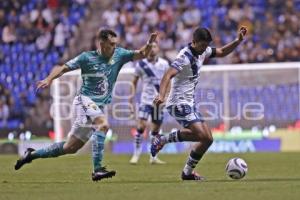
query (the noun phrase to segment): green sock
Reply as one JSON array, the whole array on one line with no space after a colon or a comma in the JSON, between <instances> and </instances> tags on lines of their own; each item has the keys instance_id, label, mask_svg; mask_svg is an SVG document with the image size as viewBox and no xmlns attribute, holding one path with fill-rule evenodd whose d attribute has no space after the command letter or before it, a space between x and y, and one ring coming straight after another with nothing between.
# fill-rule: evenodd
<instances>
[{"instance_id":1,"label":"green sock","mask_svg":"<svg viewBox=\"0 0 300 200\"><path fill-rule=\"evenodd\" d=\"M63 150L63 145L66 143L64 142L58 142L60 143L55 143L45 148L40 149L35 151L31 154L31 156L33 160L39 158L46 158L57 157L65 154Z\"/></svg>"},{"instance_id":2,"label":"green sock","mask_svg":"<svg viewBox=\"0 0 300 200\"><path fill-rule=\"evenodd\" d=\"M93 161L94 171L99 171L97 170L101 169L102 165L101 163L103 158L104 148L105 135L104 132L100 131L94 131L92 135L92 157Z\"/></svg>"}]
</instances>

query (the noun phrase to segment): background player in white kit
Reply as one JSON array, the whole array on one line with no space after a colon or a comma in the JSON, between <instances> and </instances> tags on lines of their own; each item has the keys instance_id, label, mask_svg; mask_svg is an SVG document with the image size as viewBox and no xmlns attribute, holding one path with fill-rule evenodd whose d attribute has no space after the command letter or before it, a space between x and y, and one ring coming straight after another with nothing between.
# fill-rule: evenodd
<instances>
[{"instance_id":1,"label":"background player in white kit","mask_svg":"<svg viewBox=\"0 0 300 200\"><path fill-rule=\"evenodd\" d=\"M153 100L157 95L159 91L159 85L162 78L169 66L168 61L158 56L159 52L159 46L155 41L152 46L152 50L148 57L144 59L137 62L134 75L133 84L134 94L136 89L137 85L139 79L141 79L143 84L142 89L141 97L138 114L137 130L136 134L134 138L134 152L132 157L130 161L131 164L137 164L141 154L142 150L142 144L143 134L147 126L147 121L150 116L152 121L151 126L150 137L158 135L160 130L163 119L163 113L162 109L157 109L153 104ZM149 164L166 164L162 161L155 156L155 157L150 156ZM133 101L131 98L130 100L131 104Z\"/></svg>"},{"instance_id":2,"label":"background player in white kit","mask_svg":"<svg viewBox=\"0 0 300 200\"><path fill-rule=\"evenodd\" d=\"M246 27L241 27L235 40L226 45L221 48L213 48L208 46L212 39L211 35L208 29L204 28L198 28L194 31L193 36L192 43L187 46L180 51L177 57L165 74L161 82L159 94L154 100L154 104L159 105L164 102L167 87L172 78L171 90L166 105L168 112L185 128L171 133L165 136L157 136L151 146L151 152L154 157L166 143L188 141L197 142L191 151L187 161L183 169L181 176L182 180L203 180L204 178L193 171L199 161L213 142L213 139L211 131L201 114L196 111L194 99L195 88L197 84L201 66L206 58L219 57L224 57L233 51L242 41L247 31Z\"/></svg>"}]
</instances>

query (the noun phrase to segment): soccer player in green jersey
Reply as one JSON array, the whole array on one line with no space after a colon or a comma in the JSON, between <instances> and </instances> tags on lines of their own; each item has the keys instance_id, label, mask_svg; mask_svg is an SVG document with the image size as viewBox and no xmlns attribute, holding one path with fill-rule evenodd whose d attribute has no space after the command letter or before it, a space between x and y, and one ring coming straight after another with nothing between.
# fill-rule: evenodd
<instances>
[{"instance_id":1,"label":"soccer player in green jersey","mask_svg":"<svg viewBox=\"0 0 300 200\"><path fill-rule=\"evenodd\" d=\"M101 164L103 155L105 135L108 129L108 124L103 111L105 105L111 103L113 88L120 70L124 64L130 61L139 60L144 58L151 52L152 44L156 39L158 33L152 33L146 45L138 50L128 50L117 46L117 35L114 31L107 29L103 29L96 34L100 44L100 48L95 51L86 51L59 67L55 67L47 77L37 83L37 89L49 87L54 79L58 78L65 73L73 70L80 69L83 82L80 90L73 102L74 109L76 117L68 137L67 141L52 144L48 147L37 150L28 148L23 156L19 159L15 165L16 170L20 169L24 164L29 163L33 160L40 158L44 158L57 157L63 155L76 153L91 137L92 143L92 151L93 165L94 169L92 175L92 180L95 181L114 176L117 172L107 170Z\"/></svg>"}]
</instances>

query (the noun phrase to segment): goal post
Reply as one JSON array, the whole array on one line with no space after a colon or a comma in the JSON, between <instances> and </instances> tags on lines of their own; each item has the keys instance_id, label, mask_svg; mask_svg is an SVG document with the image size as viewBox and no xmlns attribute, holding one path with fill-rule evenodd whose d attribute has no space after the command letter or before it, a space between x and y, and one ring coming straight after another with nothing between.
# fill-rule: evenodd
<instances>
[{"instance_id":1,"label":"goal post","mask_svg":"<svg viewBox=\"0 0 300 200\"><path fill-rule=\"evenodd\" d=\"M285 63L270 63L248 64L222 65L204 65L201 69L199 80L195 95L196 107L213 129L226 131L233 130L236 126L245 129L251 129L255 128L262 129L266 126L287 127L300 119L300 89L299 85L300 75L300 62L287 62ZM138 103L135 105L135 114L132 113L131 107L128 103L128 99L131 95L131 81L133 77L133 67L130 63L123 67L120 73L113 92L113 101L106 109L110 125L114 132L118 134L119 139L124 139L129 138L131 129L135 127L137 115ZM54 140L59 141L66 137L71 127L72 121L72 101L80 87L81 82L80 71L76 70L65 74L61 77L53 82L51 89L51 94L53 98L53 103L51 107L51 113L53 117L56 136ZM165 113L163 128L164 132L180 127L174 119ZM137 88L135 100L138 102L141 91L141 87Z\"/></svg>"}]
</instances>

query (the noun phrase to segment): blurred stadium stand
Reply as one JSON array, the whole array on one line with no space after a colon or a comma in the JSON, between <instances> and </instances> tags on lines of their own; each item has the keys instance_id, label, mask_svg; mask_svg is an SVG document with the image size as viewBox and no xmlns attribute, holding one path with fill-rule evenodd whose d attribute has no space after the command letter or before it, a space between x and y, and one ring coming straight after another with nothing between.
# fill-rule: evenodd
<instances>
[{"instance_id":1,"label":"blurred stadium stand","mask_svg":"<svg viewBox=\"0 0 300 200\"><path fill-rule=\"evenodd\" d=\"M122 1L96 0L92 2L95 7L89 5L89 0L11 0L1 0L0 5L0 36L1 40L0 49L0 128L16 129L33 125L45 127L47 131L53 129L53 123L48 110L52 100L47 89L35 94L35 82L46 77L54 65L59 63L62 58L71 57L66 52L74 47L70 43L78 29L79 22L85 19L87 11L91 9L91 17L84 21L86 29L81 30L80 34L83 39L77 44L86 49L95 49L95 42L90 43L90 39L97 28L107 26L114 29L119 33L121 45L128 48L139 48L144 42L150 32L156 30L160 30L160 43L163 54L167 59L172 60L180 48L190 42L192 29L199 25L209 27L214 37L213 46L220 46L236 37L237 28L245 24L249 29L249 34L246 41L232 54L224 59L208 61L212 64L272 62L299 61L300 55L300 0L294 0L281 1L271 0L262 1L240 0L231 1L225 0L196 0L156 0L138 1L134 0ZM299 118L298 113L292 112L299 107L298 85L290 84L242 89L230 91L231 99L230 104L234 105L239 101L243 102L250 99L264 102L267 106L266 111L266 119L271 120L278 119L287 120L292 123ZM283 107L278 106L288 94L291 102ZM218 100L222 102L221 90L215 89L213 92ZM235 113L233 105L230 112Z\"/></svg>"},{"instance_id":2,"label":"blurred stadium stand","mask_svg":"<svg viewBox=\"0 0 300 200\"><path fill-rule=\"evenodd\" d=\"M74 35L80 20L84 18L88 6L88 2L84 0L67 1L57 0L20 0L16 1L4 0L0 2L0 34L1 39L0 50L0 102L0 108L5 106L8 117L2 120L2 116L0 111L0 129L3 128L13 129L31 126L40 126L52 129L52 120L49 113L49 108L51 101L49 89L35 94L35 82L46 77L54 65L59 63L60 59L64 54L70 40Z\"/></svg>"},{"instance_id":3,"label":"blurred stadium stand","mask_svg":"<svg viewBox=\"0 0 300 200\"><path fill-rule=\"evenodd\" d=\"M104 11L102 19L108 26L113 28L120 33L123 46L137 48L141 46L144 42L148 33L155 30L160 30L160 44L165 56L172 59L180 48L190 42L192 30L199 25L207 27L212 31L215 46L220 46L232 40L236 37L237 29L242 25L247 25L249 32L246 41L232 54L224 59L216 60L212 60L211 64L220 63L224 64L229 63L248 63L267 62L298 61L300 54L300 21L300 0L294 0L281 1L273 0L256 1L248 0L211 0L207 1L201 0L157 0L141 1L129 0L127 1L113 1L109 7Z\"/></svg>"}]
</instances>

